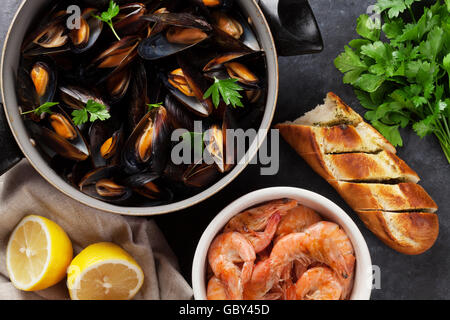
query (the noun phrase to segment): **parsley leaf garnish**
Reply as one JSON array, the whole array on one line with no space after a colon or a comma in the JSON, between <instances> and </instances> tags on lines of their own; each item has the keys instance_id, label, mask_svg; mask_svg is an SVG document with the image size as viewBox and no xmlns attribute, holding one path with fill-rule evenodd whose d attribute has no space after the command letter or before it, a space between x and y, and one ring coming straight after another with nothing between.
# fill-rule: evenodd
<instances>
[{"instance_id":1,"label":"parsley leaf garnish","mask_svg":"<svg viewBox=\"0 0 450 320\"><path fill-rule=\"evenodd\" d=\"M402 146L403 142L399 129L410 125L421 138L433 133L436 136L450 164L450 9L450 0L436 2L429 7L424 8L421 15L414 16L413 5L420 0L378 0L376 6L381 19L374 20L366 14L361 15L357 22L357 32L363 38L352 40L335 60L335 65L344 75L343 82L354 86L356 95L362 106L368 110L364 117L395 146ZM386 37L381 37L382 31Z\"/></svg>"},{"instance_id":2,"label":"parsley leaf garnish","mask_svg":"<svg viewBox=\"0 0 450 320\"><path fill-rule=\"evenodd\" d=\"M119 14L120 10L119 6L113 1L111 0L109 6L108 10L104 12L102 12L100 16L96 15L93 14L94 17L108 24L114 34L119 41L121 40L114 28L114 26L112 20L115 17Z\"/></svg>"},{"instance_id":3,"label":"parsley leaf garnish","mask_svg":"<svg viewBox=\"0 0 450 320\"><path fill-rule=\"evenodd\" d=\"M241 100L242 96L239 92L244 89L237 83L239 79L228 79L220 80L214 77L214 83L205 93L203 98L206 99L212 96L212 100L216 108L218 108L220 101L221 96L226 105L231 105L235 108L237 107L235 106L244 107L244 106Z\"/></svg>"},{"instance_id":4,"label":"parsley leaf garnish","mask_svg":"<svg viewBox=\"0 0 450 320\"><path fill-rule=\"evenodd\" d=\"M60 104L57 102L47 102L42 105L30 111L20 113L22 114L20 115L24 115L33 113L39 116L43 114L44 113L52 114L51 108L54 106Z\"/></svg>"},{"instance_id":5,"label":"parsley leaf garnish","mask_svg":"<svg viewBox=\"0 0 450 320\"><path fill-rule=\"evenodd\" d=\"M97 120L103 121L108 119L111 117L107 108L107 107L93 100L88 100L87 104L86 104L85 108L74 110L72 113L73 121L75 125L80 125L85 123L89 121L94 122Z\"/></svg>"},{"instance_id":6,"label":"parsley leaf garnish","mask_svg":"<svg viewBox=\"0 0 450 320\"><path fill-rule=\"evenodd\" d=\"M151 104L147 104L148 110L150 111L155 108L158 108L164 104L161 102L157 103Z\"/></svg>"}]
</instances>

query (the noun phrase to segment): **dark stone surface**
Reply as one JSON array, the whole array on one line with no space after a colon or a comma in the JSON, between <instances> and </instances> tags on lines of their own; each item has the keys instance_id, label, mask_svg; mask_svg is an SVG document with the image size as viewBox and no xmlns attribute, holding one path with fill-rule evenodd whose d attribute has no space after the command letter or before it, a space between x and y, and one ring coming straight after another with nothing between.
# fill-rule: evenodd
<instances>
[{"instance_id":1,"label":"dark stone surface","mask_svg":"<svg viewBox=\"0 0 450 320\"><path fill-rule=\"evenodd\" d=\"M259 166L251 165L231 184L220 193L206 201L190 209L156 218L157 222L163 231L179 259L183 273L190 282L192 261L196 245L203 231L215 215L224 207L239 197L251 191L272 186L291 186L304 188L317 192L334 201L351 216L360 228L368 244L373 264L379 266L381 271L381 289L372 291L372 299L450 299L450 223L448 217L450 202L450 168L435 138L431 137L421 140L408 128L402 132L405 147L399 149L399 154L422 178L421 184L431 195L440 207L440 235L434 247L423 255L417 256L406 256L398 253L385 246L371 232L366 229L358 218L332 188L310 168L284 141L280 141L280 172L275 176L260 176ZM355 28L357 16L366 11L367 7L376 1L358 0L309 0L321 27L326 49L320 54L286 58L280 58L280 96L274 123L298 117L322 101L328 91L333 91L359 112L364 111L359 105L350 87L342 84L342 75L333 67L333 60L348 42L356 37ZM12 17L13 9L18 6L19 0L2 0L7 8L1 12L0 30L2 39Z\"/></svg>"},{"instance_id":2,"label":"dark stone surface","mask_svg":"<svg viewBox=\"0 0 450 320\"><path fill-rule=\"evenodd\" d=\"M280 172L275 176L260 176L259 166L251 165L232 183L220 193L199 205L183 211L156 219L179 258L184 275L190 279L192 259L196 245L203 231L215 215L225 206L244 194L257 189L274 186L291 186L304 188L317 192L334 201L351 216L360 228L368 244L373 264L380 267L381 275L381 289L372 291L372 299L450 299L450 222L448 218L450 203L450 166L444 156L436 139L431 137L421 140L409 129L402 131L405 147L399 149L399 154L422 178L421 184L430 194L440 207L440 235L434 247L421 256L407 256L396 252L386 246L371 233L339 196L334 189L310 169L308 165L283 141L280 142ZM357 0L310 0L311 5L315 13L324 39L325 49L321 54L284 58L280 58L280 94L274 123L296 118L320 103L328 91L333 91L341 97L358 112L363 112L351 88L342 84L342 75L334 67L333 60L343 49L346 44L357 36L355 31L357 17L364 12L375 1Z\"/></svg>"}]
</instances>

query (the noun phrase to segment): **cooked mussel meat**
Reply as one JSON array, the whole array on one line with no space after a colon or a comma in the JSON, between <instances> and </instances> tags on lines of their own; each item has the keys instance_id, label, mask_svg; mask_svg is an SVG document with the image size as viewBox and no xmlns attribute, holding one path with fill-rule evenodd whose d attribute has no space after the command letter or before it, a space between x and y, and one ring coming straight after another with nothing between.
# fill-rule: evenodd
<instances>
[{"instance_id":1,"label":"cooked mussel meat","mask_svg":"<svg viewBox=\"0 0 450 320\"><path fill-rule=\"evenodd\" d=\"M135 174L143 170L147 170L157 174L161 173L164 169L169 155L170 127L166 109L162 106L154 109L147 113L134 130L126 143L123 154L123 163L127 173Z\"/></svg>"},{"instance_id":2,"label":"cooked mussel meat","mask_svg":"<svg viewBox=\"0 0 450 320\"><path fill-rule=\"evenodd\" d=\"M169 26L168 30L153 35L143 41L139 47L139 54L143 59L150 60L156 60L170 56L192 47L202 42L208 38L212 29L208 22L202 18L193 15L188 13L159 13L145 16L142 18L144 19Z\"/></svg>"},{"instance_id":3,"label":"cooked mussel meat","mask_svg":"<svg viewBox=\"0 0 450 320\"><path fill-rule=\"evenodd\" d=\"M98 84L104 81L112 74L121 70L130 64L135 58L137 54L137 48L141 40L138 36L128 36L116 42L104 51L93 60L84 72L84 77L89 81Z\"/></svg>"},{"instance_id":4,"label":"cooked mussel meat","mask_svg":"<svg viewBox=\"0 0 450 320\"><path fill-rule=\"evenodd\" d=\"M78 134L74 125L63 115L59 113L52 113L49 117L49 121L51 126L55 132L57 134L61 137L67 140L73 140L77 138Z\"/></svg>"},{"instance_id":5,"label":"cooked mussel meat","mask_svg":"<svg viewBox=\"0 0 450 320\"><path fill-rule=\"evenodd\" d=\"M70 50L70 43L65 24L65 15L59 14L52 18L48 23L41 26L25 41L25 45L22 50L24 56L34 56L53 53L59 53Z\"/></svg>"},{"instance_id":6,"label":"cooked mussel meat","mask_svg":"<svg viewBox=\"0 0 450 320\"><path fill-rule=\"evenodd\" d=\"M221 127L217 125L212 125L209 130L207 130L204 134L205 147L207 154L211 157L212 161L216 164L219 171L223 173L225 170L224 142L224 134Z\"/></svg>"},{"instance_id":7,"label":"cooked mussel meat","mask_svg":"<svg viewBox=\"0 0 450 320\"><path fill-rule=\"evenodd\" d=\"M216 11L212 13L212 14L215 24L219 29L236 39L240 39L244 32L244 30L241 24L235 19L231 17L227 14L224 12L220 11Z\"/></svg>"},{"instance_id":8,"label":"cooked mussel meat","mask_svg":"<svg viewBox=\"0 0 450 320\"><path fill-rule=\"evenodd\" d=\"M69 34L72 45L72 50L76 53L81 53L91 49L99 38L101 33L103 29L103 21L102 21L93 16L99 13L97 10L92 8L87 8L82 12L82 16L80 18L80 27L72 29Z\"/></svg>"}]
</instances>

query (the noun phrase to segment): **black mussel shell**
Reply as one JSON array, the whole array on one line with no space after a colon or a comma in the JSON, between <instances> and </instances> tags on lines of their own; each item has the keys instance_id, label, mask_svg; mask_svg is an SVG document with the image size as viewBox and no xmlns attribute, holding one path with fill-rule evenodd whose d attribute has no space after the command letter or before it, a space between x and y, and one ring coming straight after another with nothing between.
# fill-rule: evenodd
<instances>
[{"instance_id":1,"label":"black mussel shell","mask_svg":"<svg viewBox=\"0 0 450 320\"><path fill-rule=\"evenodd\" d=\"M154 109L147 113L136 127L126 143L122 155L122 163L127 174L135 174L144 171L150 172L156 174L161 174L165 167L170 154L170 134L171 130L166 109L162 106Z\"/></svg>"},{"instance_id":2,"label":"black mussel shell","mask_svg":"<svg viewBox=\"0 0 450 320\"><path fill-rule=\"evenodd\" d=\"M133 131L148 111L147 103L149 103L147 95L148 79L146 69L142 63L138 63L133 69L132 73L131 86L129 90L129 94L127 98L128 108L128 123L130 131Z\"/></svg>"},{"instance_id":3,"label":"black mussel shell","mask_svg":"<svg viewBox=\"0 0 450 320\"><path fill-rule=\"evenodd\" d=\"M79 187L82 192L94 198L111 203L120 204L128 200L132 196L133 192L130 188L122 183L121 178L121 173L119 168L115 166L108 166L94 169L94 170L86 174L79 183Z\"/></svg>"},{"instance_id":4,"label":"black mussel shell","mask_svg":"<svg viewBox=\"0 0 450 320\"><path fill-rule=\"evenodd\" d=\"M161 13L144 16L142 19L148 20L162 25L170 26L168 30L160 33L154 34L150 37L144 40L139 47L139 54L143 59L150 60L156 60L170 56L197 45L208 38L212 29L208 22L202 18L194 16L188 13Z\"/></svg>"},{"instance_id":5,"label":"black mussel shell","mask_svg":"<svg viewBox=\"0 0 450 320\"><path fill-rule=\"evenodd\" d=\"M149 22L140 18L146 14L146 8L144 4L140 3L130 3L120 6L119 14L115 17L113 21L116 32L122 37L133 35L140 34L145 30L149 23Z\"/></svg>"},{"instance_id":6,"label":"black mussel shell","mask_svg":"<svg viewBox=\"0 0 450 320\"><path fill-rule=\"evenodd\" d=\"M65 24L66 17L66 13L56 13L55 16L50 19L48 23L38 26L36 31L30 34L30 36L24 41L24 45L22 49L22 53L25 57L65 52L70 50L70 41Z\"/></svg>"},{"instance_id":7,"label":"black mussel shell","mask_svg":"<svg viewBox=\"0 0 450 320\"><path fill-rule=\"evenodd\" d=\"M57 154L65 158L77 161L84 161L89 157L90 151L86 142L76 126L71 121L69 117L65 116L67 123L71 123L73 129L77 136L69 141L49 128L31 121L26 121L26 126L30 132L30 134L33 139L42 149L45 153L51 157Z\"/></svg>"},{"instance_id":8,"label":"black mussel shell","mask_svg":"<svg viewBox=\"0 0 450 320\"><path fill-rule=\"evenodd\" d=\"M191 187L202 188L207 186L214 182L220 175L220 174L215 165L209 165L200 161L200 162L190 165L183 175L183 181L187 187Z\"/></svg>"},{"instance_id":9,"label":"black mussel shell","mask_svg":"<svg viewBox=\"0 0 450 320\"><path fill-rule=\"evenodd\" d=\"M79 109L84 108L89 100L92 100L106 106L109 111L110 108L107 103L100 98L99 95L86 89L80 87L72 86L62 86L58 88L61 101L67 106L73 109Z\"/></svg>"},{"instance_id":10,"label":"black mussel shell","mask_svg":"<svg viewBox=\"0 0 450 320\"><path fill-rule=\"evenodd\" d=\"M183 104L182 104L171 94L167 94L164 105L166 107L171 125L175 129L186 129L191 132L194 131L194 119L191 115L186 109Z\"/></svg>"},{"instance_id":11,"label":"black mussel shell","mask_svg":"<svg viewBox=\"0 0 450 320\"><path fill-rule=\"evenodd\" d=\"M114 43L94 59L82 72L84 78L90 83L97 84L101 83L114 73L119 71L128 66L132 62L134 61L137 55L137 49L141 39L137 36L128 36Z\"/></svg>"},{"instance_id":12,"label":"black mussel shell","mask_svg":"<svg viewBox=\"0 0 450 320\"><path fill-rule=\"evenodd\" d=\"M97 121L92 124L89 130L88 136L89 135L92 159L96 167L100 167L110 165L117 165L120 161L120 157L124 141L124 131L122 127L116 130L114 129L115 125L110 121Z\"/></svg>"},{"instance_id":13,"label":"black mussel shell","mask_svg":"<svg viewBox=\"0 0 450 320\"><path fill-rule=\"evenodd\" d=\"M72 50L76 54L82 53L90 49L95 45L101 34L103 29L103 22L92 15L98 14L97 10L92 8L88 8L84 10L80 19L80 28L71 30L69 34L71 40Z\"/></svg>"},{"instance_id":14,"label":"black mussel shell","mask_svg":"<svg viewBox=\"0 0 450 320\"><path fill-rule=\"evenodd\" d=\"M109 103L113 104L118 102L124 98L128 91L130 86L132 76L132 72L129 68L125 68L120 71L115 73L108 78L105 83L105 95L108 96Z\"/></svg>"}]
</instances>

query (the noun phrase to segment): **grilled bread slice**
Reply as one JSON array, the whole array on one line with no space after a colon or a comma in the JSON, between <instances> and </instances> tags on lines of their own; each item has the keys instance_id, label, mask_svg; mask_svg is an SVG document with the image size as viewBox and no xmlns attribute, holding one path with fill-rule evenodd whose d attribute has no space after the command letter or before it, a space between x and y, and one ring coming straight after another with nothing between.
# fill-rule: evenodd
<instances>
[{"instance_id":1,"label":"grilled bread slice","mask_svg":"<svg viewBox=\"0 0 450 320\"><path fill-rule=\"evenodd\" d=\"M357 153L328 154L314 153L301 154L307 163L320 175L326 180L349 181L382 182L410 182L417 183L420 179L415 171L410 168L404 161L394 154L388 151L382 151L374 154L357 152Z\"/></svg>"},{"instance_id":2,"label":"grilled bread slice","mask_svg":"<svg viewBox=\"0 0 450 320\"><path fill-rule=\"evenodd\" d=\"M425 190L417 184L419 177L405 162L395 155L396 150L378 131L367 123L338 97L334 93L329 93L323 104L294 121L280 124L276 126L285 140L296 150L317 173L327 180L359 215L369 229L388 245L397 251L407 254L419 254L430 248L436 239L439 229L438 218L435 213L438 207Z\"/></svg>"},{"instance_id":3,"label":"grilled bread slice","mask_svg":"<svg viewBox=\"0 0 450 320\"><path fill-rule=\"evenodd\" d=\"M414 255L422 253L426 251L434 245L439 233L439 224L438 217L435 213L421 212L394 212L372 211L358 211L357 213L361 219L370 230L387 245L396 250L403 253Z\"/></svg>"},{"instance_id":4,"label":"grilled bread slice","mask_svg":"<svg viewBox=\"0 0 450 320\"><path fill-rule=\"evenodd\" d=\"M437 212L437 205L428 194L420 185L413 183L385 184L375 183L355 183L335 181L329 182L355 211L395 211L399 212L414 211Z\"/></svg>"}]
</instances>

